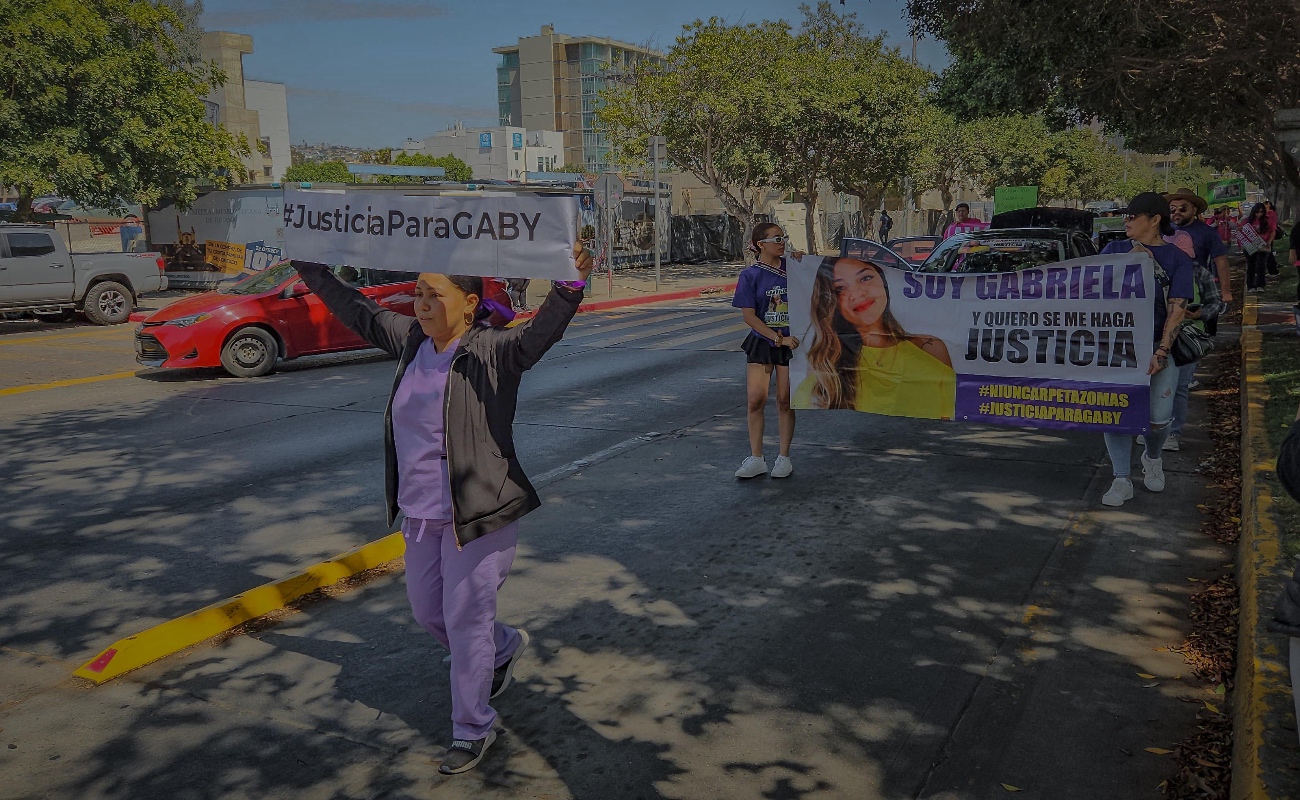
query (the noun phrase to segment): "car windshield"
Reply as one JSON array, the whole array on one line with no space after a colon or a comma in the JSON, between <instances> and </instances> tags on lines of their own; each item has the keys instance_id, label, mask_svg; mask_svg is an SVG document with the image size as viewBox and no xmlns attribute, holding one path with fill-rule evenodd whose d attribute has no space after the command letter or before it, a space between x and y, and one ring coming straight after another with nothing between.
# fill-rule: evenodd
<instances>
[{"instance_id":1,"label":"car windshield","mask_svg":"<svg viewBox=\"0 0 1300 800\"><path fill-rule=\"evenodd\" d=\"M912 239L895 240L890 244L891 249L901 257L914 264L921 264L933 251L938 243L938 239L928 237Z\"/></svg>"},{"instance_id":2,"label":"car windshield","mask_svg":"<svg viewBox=\"0 0 1300 800\"><path fill-rule=\"evenodd\" d=\"M924 266L925 272L988 273L1017 271L1063 260L1065 256L1063 243L1055 239L1014 236L978 238L957 236L946 241L936 249Z\"/></svg>"},{"instance_id":3,"label":"car windshield","mask_svg":"<svg viewBox=\"0 0 1300 800\"><path fill-rule=\"evenodd\" d=\"M291 261L284 261L269 267L263 271L249 276L238 282L220 289L221 293L240 295L252 295L265 293L274 289L296 274Z\"/></svg>"}]
</instances>

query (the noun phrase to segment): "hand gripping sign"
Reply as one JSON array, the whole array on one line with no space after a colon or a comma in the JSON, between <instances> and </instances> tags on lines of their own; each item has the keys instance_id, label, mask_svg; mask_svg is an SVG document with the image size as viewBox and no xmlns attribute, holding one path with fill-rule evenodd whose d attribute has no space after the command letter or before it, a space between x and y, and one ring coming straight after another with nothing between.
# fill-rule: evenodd
<instances>
[{"instance_id":1,"label":"hand gripping sign","mask_svg":"<svg viewBox=\"0 0 1300 800\"><path fill-rule=\"evenodd\" d=\"M344 264L359 268L413 272L423 271L483 276L561 280L579 280L571 253L575 241L578 199L571 195L519 192L420 194L415 192L287 189L284 194L285 258L335 265Z\"/></svg>"},{"instance_id":2,"label":"hand gripping sign","mask_svg":"<svg viewBox=\"0 0 1300 800\"><path fill-rule=\"evenodd\" d=\"M1150 377L1146 374L1154 344L1154 305L1159 292L1150 255L1135 253L1098 256L1048 264L1016 272L924 274L878 266L854 259L809 257L787 263L791 333L801 341L790 366L793 406L798 409L846 409L897 416L1136 434L1147 429Z\"/></svg>"}]
</instances>

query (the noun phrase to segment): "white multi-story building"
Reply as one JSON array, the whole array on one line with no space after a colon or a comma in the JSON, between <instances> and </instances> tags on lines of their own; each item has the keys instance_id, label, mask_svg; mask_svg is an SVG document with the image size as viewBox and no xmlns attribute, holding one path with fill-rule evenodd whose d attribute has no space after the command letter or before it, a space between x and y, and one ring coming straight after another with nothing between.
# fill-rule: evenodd
<instances>
[{"instance_id":1,"label":"white multi-story building","mask_svg":"<svg viewBox=\"0 0 1300 800\"><path fill-rule=\"evenodd\" d=\"M407 139L403 149L409 154L420 153L435 157L453 155L469 165L476 180L526 181L528 172L550 172L564 165L563 135L554 131L529 131L521 127L507 126L468 128L458 125L421 140Z\"/></svg>"},{"instance_id":2,"label":"white multi-story building","mask_svg":"<svg viewBox=\"0 0 1300 800\"><path fill-rule=\"evenodd\" d=\"M287 106L286 84L245 79L244 84L245 107L258 113L261 147L267 149L272 162L271 176L262 175L277 183L291 165L291 144Z\"/></svg>"}]
</instances>

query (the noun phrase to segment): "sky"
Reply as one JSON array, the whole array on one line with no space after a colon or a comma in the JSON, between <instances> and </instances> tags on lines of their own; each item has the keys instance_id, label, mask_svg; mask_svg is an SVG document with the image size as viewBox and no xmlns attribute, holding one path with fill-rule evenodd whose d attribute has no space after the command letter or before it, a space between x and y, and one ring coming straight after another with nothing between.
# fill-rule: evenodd
<instances>
[{"instance_id":1,"label":"sky","mask_svg":"<svg viewBox=\"0 0 1300 800\"><path fill-rule=\"evenodd\" d=\"M478 2L408 0L205 0L202 24L207 31L226 30L252 35L255 52L243 58L246 78L287 84L291 137L296 145L304 141L370 147L400 146L407 137L421 139L461 121L468 127L496 125L496 47L514 44L519 37L537 34L543 24L553 24L557 33L602 36L669 49L683 25L701 17L719 16L729 22L799 18L799 0L656 0L632 3L619 0L485 0ZM911 51L902 0L847 0L836 10L853 11L869 32L885 32L891 43ZM918 62L940 70L948 59L941 43L922 40L918 46Z\"/></svg>"}]
</instances>

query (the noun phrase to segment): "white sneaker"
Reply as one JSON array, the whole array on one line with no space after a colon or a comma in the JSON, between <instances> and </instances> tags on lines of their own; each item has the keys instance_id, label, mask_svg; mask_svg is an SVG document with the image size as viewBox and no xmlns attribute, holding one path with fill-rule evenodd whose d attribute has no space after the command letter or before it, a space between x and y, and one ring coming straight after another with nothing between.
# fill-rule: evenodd
<instances>
[{"instance_id":1,"label":"white sneaker","mask_svg":"<svg viewBox=\"0 0 1300 800\"><path fill-rule=\"evenodd\" d=\"M744 479L756 477L767 473L768 469L766 462L762 458L751 455L745 459L740 467L735 473L735 477Z\"/></svg>"},{"instance_id":2,"label":"white sneaker","mask_svg":"<svg viewBox=\"0 0 1300 800\"><path fill-rule=\"evenodd\" d=\"M1166 483L1161 459L1150 460L1144 451L1141 456L1144 478L1144 485L1149 491L1160 492L1164 490Z\"/></svg>"},{"instance_id":3,"label":"white sneaker","mask_svg":"<svg viewBox=\"0 0 1300 800\"><path fill-rule=\"evenodd\" d=\"M1180 450L1180 434L1170 434L1166 441L1162 447L1162 451L1167 451L1176 452Z\"/></svg>"},{"instance_id":4,"label":"white sneaker","mask_svg":"<svg viewBox=\"0 0 1300 800\"><path fill-rule=\"evenodd\" d=\"M1113 481L1111 487L1103 496L1101 501L1103 505L1115 507L1121 506L1126 501L1133 498L1134 494L1134 490L1132 482L1129 478L1117 477Z\"/></svg>"},{"instance_id":5,"label":"white sneaker","mask_svg":"<svg viewBox=\"0 0 1300 800\"><path fill-rule=\"evenodd\" d=\"M792 474L793 466L789 457L785 456L777 456L770 474L771 478L785 478Z\"/></svg>"},{"instance_id":6,"label":"white sneaker","mask_svg":"<svg viewBox=\"0 0 1300 800\"><path fill-rule=\"evenodd\" d=\"M1134 439L1134 443L1141 448L1145 446L1145 435L1137 435Z\"/></svg>"}]
</instances>

